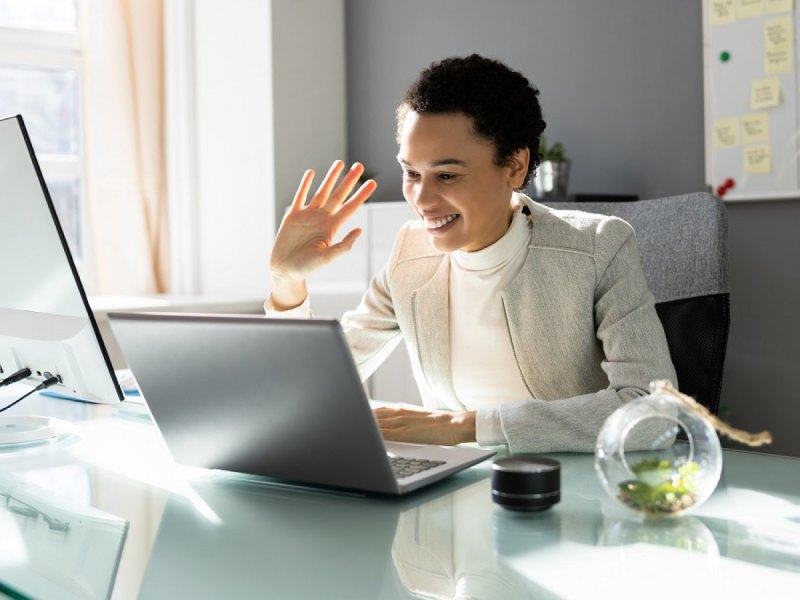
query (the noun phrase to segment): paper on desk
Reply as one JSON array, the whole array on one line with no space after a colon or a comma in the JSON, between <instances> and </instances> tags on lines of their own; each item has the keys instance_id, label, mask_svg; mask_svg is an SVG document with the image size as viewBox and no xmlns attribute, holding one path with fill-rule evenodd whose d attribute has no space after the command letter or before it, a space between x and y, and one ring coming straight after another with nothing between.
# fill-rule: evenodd
<instances>
[{"instance_id":1,"label":"paper on desk","mask_svg":"<svg viewBox=\"0 0 800 600\"><path fill-rule=\"evenodd\" d=\"M130 369L116 369L115 374L118 382L123 392L127 396L140 396L138 385Z\"/></svg>"}]
</instances>

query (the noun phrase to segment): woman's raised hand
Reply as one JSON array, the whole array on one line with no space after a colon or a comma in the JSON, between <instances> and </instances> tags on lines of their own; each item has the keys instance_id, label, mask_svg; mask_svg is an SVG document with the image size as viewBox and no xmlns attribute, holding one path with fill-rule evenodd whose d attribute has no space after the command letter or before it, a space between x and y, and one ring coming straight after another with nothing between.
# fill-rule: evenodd
<instances>
[{"instance_id":1,"label":"woman's raised hand","mask_svg":"<svg viewBox=\"0 0 800 600\"><path fill-rule=\"evenodd\" d=\"M356 162L337 185L337 181L345 168L343 161L335 161L314 195L307 201L314 175L311 170L305 172L292 203L281 224L274 243L270 260L270 271L272 283L272 305L277 310L290 308L303 302L307 294L305 281L309 275L342 254L350 250L362 231L358 228L352 229L339 242L334 242L338 230L363 204L375 190L377 185L372 179L362 184L354 194L350 195L364 171L364 166Z\"/></svg>"}]
</instances>

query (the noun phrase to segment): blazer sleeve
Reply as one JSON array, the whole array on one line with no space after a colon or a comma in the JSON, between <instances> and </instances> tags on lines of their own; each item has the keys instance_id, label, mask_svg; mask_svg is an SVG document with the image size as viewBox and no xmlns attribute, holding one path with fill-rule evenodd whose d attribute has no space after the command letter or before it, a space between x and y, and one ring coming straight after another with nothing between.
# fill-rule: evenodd
<instances>
[{"instance_id":1,"label":"blazer sleeve","mask_svg":"<svg viewBox=\"0 0 800 600\"><path fill-rule=\"evenodd\" d=\"M595 232L595 289L594 300L595 334L602 346L604 358L601 364L609 383L607 388L568 398L551 400L527 400L501 405L498 410L501 426L511 452L593 451L599 431L608 416L627 401L649 393L649 382L658 379L676 380L663 328L655 310L654 301L645 279L633 230L626 222L613 217L600 221ZM664 429L655 427L628 441L631 449L647 447Z\"/></svg>"},{"instance_id":2,"label":"blazer sleeve","mask_svg":"<svg viewBox=\"0 0 800 600\"><path fill-rule=\"evenodd\" d=\"M401 340L402 336L395 312L391 289L391 275L393 271L408 228L408 223L401 230L396 239L390 260L372 279L357 308L344 314L341 322L362 382L368 379L391 353Z\"/></svg>"}]
</instances>

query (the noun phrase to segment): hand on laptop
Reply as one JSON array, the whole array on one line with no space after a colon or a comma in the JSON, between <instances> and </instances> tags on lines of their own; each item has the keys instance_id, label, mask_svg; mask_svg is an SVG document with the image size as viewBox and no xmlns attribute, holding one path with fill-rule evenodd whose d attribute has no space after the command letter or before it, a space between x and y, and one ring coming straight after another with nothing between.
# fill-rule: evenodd
<instances>
[{"instance_id":1,"label":"hand on laptop","mask_svg":"<svg viewBox=\"0 0 800 600\"><path fill-rule=\"evenodd\" d=\"M432 411L408 405L399 405L394 407L381 407L373 410L382 434L385 440L389 441L441 445L452 445L476 441L476 411L464 412Z\"/></svg>"},{"instance_id":2,"label":"hand on laptop","mask_svg":"<svg viewBox=\"0 0 800 600\"><path fill-rule=\"evenodd\" d=\"M309 170L304 174L293 201L278 230L270 259L270 271L272 283L271 301L275 310L285 310L300 305L307 297L306 280L308 276L337 257L349 251L361 233L359 228L352 229L338 242L333 242L338 230L363 204L375 190L377 185L372 179L362 184L354 194L350 195L364 171L363 165L355 162L337 186L336 184L345 167L344 162L336 160L333 164L314 195L306 202L315 172Z\"/></svg>"}]
</instances>

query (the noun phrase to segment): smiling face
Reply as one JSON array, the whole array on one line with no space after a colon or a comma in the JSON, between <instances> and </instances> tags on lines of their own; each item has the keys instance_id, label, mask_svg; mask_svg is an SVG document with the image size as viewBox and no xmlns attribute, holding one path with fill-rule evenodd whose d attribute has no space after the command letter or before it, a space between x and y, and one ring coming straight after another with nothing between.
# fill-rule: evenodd
<instances>
[{"instance_id":1,"label":"smiling face","mask_svg":"<svg viewBox=\"0 0 800 600\"><path fill-rule=\"evenodd\" d=\"M423 220L434 247L443 252L480 250L492 244L505 234L510 224L513 211L511 200L513 190L521 187L527 173L528 149L518 151L502 166L496 165L494 144L474 133L471 119L462 113L417 113L409 110L403 120L398 134L399 146L398 160L403 168L403 192L406 200Z\"/></svg>"}]
</instances>

